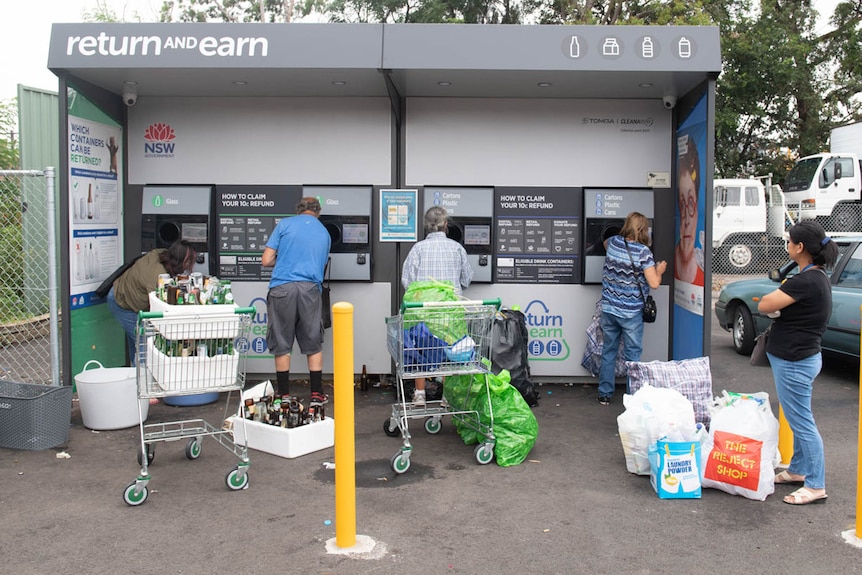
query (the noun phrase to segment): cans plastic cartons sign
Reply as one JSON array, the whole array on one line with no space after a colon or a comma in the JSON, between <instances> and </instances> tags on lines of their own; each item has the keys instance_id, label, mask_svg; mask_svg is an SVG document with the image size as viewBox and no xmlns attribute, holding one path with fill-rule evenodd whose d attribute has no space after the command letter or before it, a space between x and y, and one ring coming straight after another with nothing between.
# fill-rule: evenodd
<instances>
[{"instance_id":1,"label":"cans plastic cartons sign","mask_svg":"<svg viewBox=\"0 0 862 575\"><path fill-rule=\"evenodd\" d=\"M244 420L235 416L230 418L234 436L234 442L239 445L245 444L247 438L249 448L286 458L294 458L334 446L334 420L328 417L320 421L293 428L285 428L249 420Z\"/></svg>"}]
</instances>

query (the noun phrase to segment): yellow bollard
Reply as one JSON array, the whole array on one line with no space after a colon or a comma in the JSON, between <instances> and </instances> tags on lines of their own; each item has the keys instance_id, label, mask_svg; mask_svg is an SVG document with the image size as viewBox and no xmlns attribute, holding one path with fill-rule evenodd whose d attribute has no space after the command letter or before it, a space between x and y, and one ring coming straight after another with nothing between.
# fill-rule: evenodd
<instances>
[{"instance_id":1,"label":"yellow bollard","mask_svg":"<svg viewBox=\"0 0 862 575\"><path fill-rule=\"evenodd\" d=\"M340 548L348 548L356 545L355 449L354 420L354 374L353 305L346 302L337 302L332 306L333 324L334 415L335 433L335 492L336 546Z\"/></svg>"},{"instance_id":2,"label":"yellow bollard","mask_svg":"<svg viewBox=\"0 0 862 575\"><path fill-rule=\"evenodd\" d=\"M789 465L794 452L793 447L793 433L789 426L784 414L783 409L779 403L779 422L778 447L781 458L781 463L784 465Z\"/></svg>"}]
</instances>

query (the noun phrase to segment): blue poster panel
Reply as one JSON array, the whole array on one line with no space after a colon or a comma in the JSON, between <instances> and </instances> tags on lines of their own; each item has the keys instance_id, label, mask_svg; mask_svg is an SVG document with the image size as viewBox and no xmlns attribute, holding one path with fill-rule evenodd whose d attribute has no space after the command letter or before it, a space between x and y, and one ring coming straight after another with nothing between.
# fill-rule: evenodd
<instances>
[{"instance_id":1,"label":"blue poster panel","mask_svg":"<svg viewBox=\"0 0 862 575\"><path fill-rule=\"evenodd\" d=\"M675 158L677 162L674 267L674 285L673 359L683 359L702 356L704 344L704 249L705 235L707 124L707 103L705 94L677 129Z\"/></svg>"}]
</instances>

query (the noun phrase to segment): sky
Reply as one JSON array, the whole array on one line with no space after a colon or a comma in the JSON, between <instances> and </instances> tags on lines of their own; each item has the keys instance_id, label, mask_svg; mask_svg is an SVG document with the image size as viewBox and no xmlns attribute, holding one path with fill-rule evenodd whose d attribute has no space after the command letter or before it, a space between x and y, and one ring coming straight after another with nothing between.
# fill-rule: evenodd
<instances>
[{"instance_id":1,"label":"sky","mask_svg":"<svg viewBox=\"0 0 862 575\"><path fill-rule=\"evenodd\" d=\"M47 69L48 50L52 23L71 23L84 21L83 13L96 11L97 0L3 0L3 13L0 19L0 52L3 56L3 69L0 75L0 101L6 101L16 97L18 84L46 90L57 91L58 83L56 76ZM104 0L109 8L123 21L157 22L162 0ZM818 32L827 28L825 22L831 14L839 0L814 0L814 6L821 16Z\"/></svg>"}]
</instances>

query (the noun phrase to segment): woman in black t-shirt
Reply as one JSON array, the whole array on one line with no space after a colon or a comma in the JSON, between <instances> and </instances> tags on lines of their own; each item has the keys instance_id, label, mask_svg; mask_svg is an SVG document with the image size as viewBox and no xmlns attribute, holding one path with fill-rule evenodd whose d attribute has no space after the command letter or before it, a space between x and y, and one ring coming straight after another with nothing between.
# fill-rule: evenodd
<instances>
[{"instance_id":1,"label":"woman in black t-shirt","mask_svg":"<svg viewBox=\"0 0 862 575\"><path fill-rule=\"evenodd\" d=\"M828 498L825 489L825 460L822 439L816 426L811 407L813 383L822 368L821 339L832 310L831 282L823 269L833 267L838 255L838 247L825 233L821 225L811 219L797 223L788 230L787 251L793 261L798 265L800 272L787 280L777 289L761 298L757 310L774 318L766 350L772 369L778 398L794 437L794 453L788 468L776 474L775 484L803 485L782 500L786 503L796 505L823 502Z\"/></svg>"}]
</instances>

